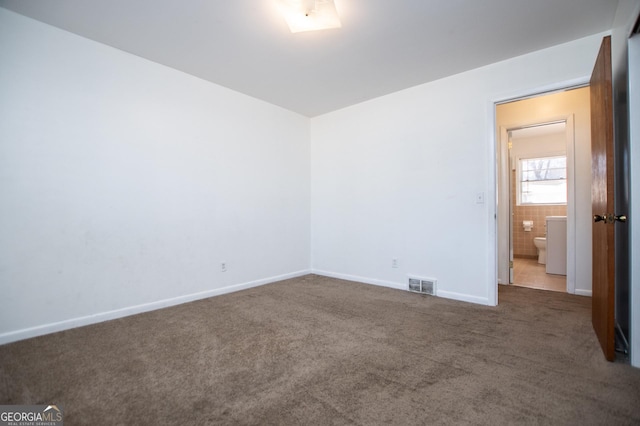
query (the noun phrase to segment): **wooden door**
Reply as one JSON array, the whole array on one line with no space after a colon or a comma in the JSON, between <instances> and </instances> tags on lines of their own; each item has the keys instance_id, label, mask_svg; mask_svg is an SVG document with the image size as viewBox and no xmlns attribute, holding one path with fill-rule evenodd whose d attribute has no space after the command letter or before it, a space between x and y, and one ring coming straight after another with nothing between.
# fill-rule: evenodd
<instances>
[{"instance_id":1,"label":"wooden door","mask_svg":"<svg viewBox=\"0 0 640 426\"><path fill-rule=\"evenodd\" d=\"M593 270L592 293L592 323L606 359L612 362L615 358L615 286L614 203L613 111L611 57L611 39L608 35L603 40L590 81L591 101L592 187L592 212L594 219L592 226L592 258Z\"/></svg>"}]
</instances>

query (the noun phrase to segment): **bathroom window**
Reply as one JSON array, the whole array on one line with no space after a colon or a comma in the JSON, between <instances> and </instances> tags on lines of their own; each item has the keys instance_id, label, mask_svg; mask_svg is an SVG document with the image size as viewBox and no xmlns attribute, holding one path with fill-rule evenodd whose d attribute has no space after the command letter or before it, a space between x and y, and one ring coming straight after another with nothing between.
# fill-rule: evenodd
<instances>
[{"instance_id":1,"label":"bathroom window","mask_svg":"<svg viewBox=\"0 0 640 426\"><path fill-rule=\"evenodd\" d=\"M518 205L559 204L567 204L566 156L548 156L550 157L526 158L519 159L517 163L517 174L518 178L517 193L517 197Z\"/></svg>"}]
</instances>

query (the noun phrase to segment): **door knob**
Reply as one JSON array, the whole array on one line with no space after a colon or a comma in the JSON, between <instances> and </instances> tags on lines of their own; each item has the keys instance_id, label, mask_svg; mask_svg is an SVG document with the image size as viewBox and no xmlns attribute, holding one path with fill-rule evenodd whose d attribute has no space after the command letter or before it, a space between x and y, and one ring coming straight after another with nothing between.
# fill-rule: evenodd
<instances>
[{"instance_id":1,"label":"door knob","mask_svg":"<svg viewBox=\"0 0 640 426\"><path fill-rule=\"evenodd\" d=\"M595 214L597 215L593 215L594 222L600 222L602 221L606 223L612 223L616 221L620 222L624 222L623 223L627 221L627 216L625 215L619 215L605 214L599 215Z\"/></svg>"}]
</instances>

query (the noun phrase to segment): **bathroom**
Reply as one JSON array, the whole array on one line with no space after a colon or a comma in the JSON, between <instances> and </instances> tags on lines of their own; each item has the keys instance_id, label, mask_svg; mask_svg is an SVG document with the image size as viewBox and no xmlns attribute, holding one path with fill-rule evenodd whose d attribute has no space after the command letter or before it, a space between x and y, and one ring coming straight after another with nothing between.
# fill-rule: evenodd
<instances>
[{"instance_id":1,"label":"bathroom","mask_svg":"<svg viewBox=\"0 0 640 426\"><path fill-rule=\"evenodd\" d=\"M510 131L511 201L512 222L513 284L523 286L555 291L566 291L566 226L567 204L566 141L566 122L560 121ZM553 231L553 247L549 267L547 265L547 222ZM564 246L559 250L557 243L559 231L563 233L560 240Z\"/></svg>"},{"instance_id":2,"label":"bathroom","mask_svg":"<svg viewBox=\"0 0 640 426\"><path fill-rule=\"evenodd\" d=\"M497 253L498 284L528 285L592 297L591 285L592 277L592 245L591 154L590 87L579 87L507 102L496 106L496 151L498 182L497 205ZM562 208L566 215L566 275L547 274L545 266L537 263L536 259L531 259L537 252L534 245L526 242L544 234L546 212L534 218L535 211L529 208L532 217L519 217L520 223L515 220L516 207L534 207L530 204L517 202L518 191L517 184L513 171L518 169L518 158L540 158L548 155L566 155L566 201L540 204L538 208ZM530 231L524 231L523 222L530 219L533 223ZM535 129L539 129L541 134L547 131L547 136L534 137ZM542 281L542 284L530 284L534 280ZM563 137L561 129L563 122L565 127ZM544 124L558 124L556 128ZM515 142L515 148L508 149ZM551 210L554 216L559 212ZM564 186L561 193L565 195Z\"/></svg>"}]
</instances>

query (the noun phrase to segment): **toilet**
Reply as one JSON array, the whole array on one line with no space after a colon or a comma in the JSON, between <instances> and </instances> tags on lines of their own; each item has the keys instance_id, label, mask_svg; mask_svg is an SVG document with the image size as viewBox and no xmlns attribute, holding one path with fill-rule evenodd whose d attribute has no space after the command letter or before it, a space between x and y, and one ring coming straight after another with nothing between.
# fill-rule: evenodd
<instances>
[{"instance_id":1,"label":"toilet","mask_svg":"<svg viewBox=\"0 0 640 426\"><path fill-rule=\"evenodd\" d=\"M534 244L538 251L538 263L541 264L546 264L546 237L535 237L534 240Z\"/></svg>"}]
</instances>

